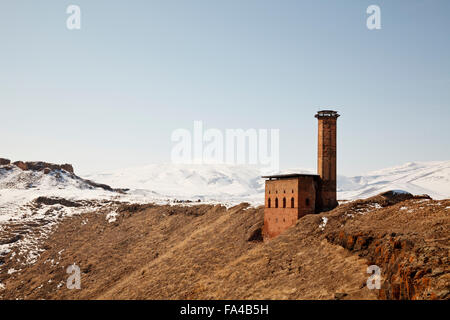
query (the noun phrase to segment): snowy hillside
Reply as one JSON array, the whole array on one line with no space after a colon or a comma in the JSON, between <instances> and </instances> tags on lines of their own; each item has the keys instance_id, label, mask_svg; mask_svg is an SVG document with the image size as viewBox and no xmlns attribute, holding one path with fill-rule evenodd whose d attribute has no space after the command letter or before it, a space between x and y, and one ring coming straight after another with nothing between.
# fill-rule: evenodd
<instances>
[{"instance_id":1,"label":"snowy hillside","mask_svg":"<svg viewBox=\"0 0 450 320\"><path fill-rule=\"evenodd\" d=\"M84 200L113 199L117 196L117 192L110 190L108 186L103 186L81 178L71 173L64 170L52 170L45 174L43 171L23 170L13 165L6 166L0 166L0 222L20 218L26 218L32 215L35 220L41 216L34 211L28 209L29 203L41 196L50 197L57 197L69 200Z\"/></svg>"}]
</instances>

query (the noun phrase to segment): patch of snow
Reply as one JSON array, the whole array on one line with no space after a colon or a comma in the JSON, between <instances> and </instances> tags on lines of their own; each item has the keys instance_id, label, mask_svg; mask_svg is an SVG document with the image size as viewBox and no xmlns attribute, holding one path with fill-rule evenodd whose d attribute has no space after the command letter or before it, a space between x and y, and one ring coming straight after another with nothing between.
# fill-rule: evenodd
<instances>
[{"instance_id":1,"label":"patch of snow","mask_svg":"<svg viewBox=\"0 0 450 320\"><path fill-rule=\"evenodd\" d=\"M119 215L117 212L113 211L114 212L111 212L106 215L106 219L108 222L109 223L116 222Z\"/></svg>"},{"instance_id":2,"label":"patch of snow","mask_svg":"<svg viewBox=\"0 0 450 320\"><path fill-rule=\"evenodd\" d=\"M3 283L0 282L0 290L4 290L6 287Z\"/></svg>"},{"instance_id":3,"label":"patch of snow","mask_svg":"<svg viewBox=\"0 0 450 320\"><path fill-rule=\"evenodd\" d=\"M328 218L326 217L322 217L322 221L319 226L319 227L322 231L324 230L327 223L328 222Z\"/></svg>"},{"instance_id":4,"label":"patch of snow","mask_svg":"<svg viewBox=\"0 0 450 320\"><path fill-rule=\"evenodd\" d=\"M4 245L0 245L0 256L3 256L7 254L12 250L9 248L10 244L6 244Z\"/></svg>"},{"instance_id":5,"label":"patch of snow","mask_svg":"<svg viewBox=\"0 0 450 320\"><path fill-rule=\"evenodd\" d=\"M10 268L7 272L8 274L12 274L18 271L18 270L13 269L15 268Z\"/></svg>"},{"instance_id":6,"label":"patch of snow","mask_svg":"<svg viewBox=\"0 0 450 320\"><path fill-rule=\"evenodd\" d=\"M408 208L404 206L402 206L402 208L401 206L399 210L403 210L401 211L406 210L408 209Z\"/></svg>"}]
</instances>

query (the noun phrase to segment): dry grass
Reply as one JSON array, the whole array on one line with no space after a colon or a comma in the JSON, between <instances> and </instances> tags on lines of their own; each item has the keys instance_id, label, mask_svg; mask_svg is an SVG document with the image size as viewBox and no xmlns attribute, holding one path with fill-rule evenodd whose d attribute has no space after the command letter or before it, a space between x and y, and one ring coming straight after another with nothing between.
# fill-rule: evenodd
<instances>
[{"instance_id":1,"label":"dry grass","mask_svg":"<svg viewBox=\"0 0 450 320\"><path fill-rule=\"evenodd\" d=\"M417 298L446 298L445 280L448 275L448 252L449 201L424 201L412 199L398 203L369 199L365 201L347 203L328 213L305 216L293 227L280 236L270 241L247 241L262 224L263 208L250 208L244 204L228 209L222 206L202 205L189 207L177 206L123 206L116 222L108 223L104 213L93 213L68 218L62 222L45 243L45 251L34 265L26 267L16 265L11 253L0 275L0 280L6 287L0 294L3 299L260 299L333 299L338 296L347 299L376 299L383 291L387 298L395 297L395 274L386 273L385 277L390 283L384 290L370 290L365 286L368 275L366 270L369 263L383 263L375 253L378 247L388 246L392 238L411 241L412 246L406 246L398 256L397 267L404 257L415 255L418 260L427 257L431 262L434 253L440 260L440 265L425 261L425 267L431 266L429 274L430 283ZM65 285L68 275L65 268L74 263L81 267L81 290L68 290ZM343 235L369 238L367 245L350 247L339 237ZM329 218L323 231L319 226L323 217ZM9 268L22 269L12 274L5 273ZM442 273L436 273L435 266L440 266ZM382 267L393 267L386 262ZM413 294L418 294L419 286ZM383 207L373 203L382 203Z\"/></svg>"}]
</instances>

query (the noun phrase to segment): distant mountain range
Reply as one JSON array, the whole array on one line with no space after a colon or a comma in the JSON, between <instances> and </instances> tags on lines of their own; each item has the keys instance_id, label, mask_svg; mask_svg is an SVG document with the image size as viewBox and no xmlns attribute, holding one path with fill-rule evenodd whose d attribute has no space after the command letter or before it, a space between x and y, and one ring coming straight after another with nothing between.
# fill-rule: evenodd
<instances>
[{"instance_id":1,"label":"distant mountain range","mask_svg":"<svg viewBox=\"0 0 450 320\"><path fill-rule=\"evenodd\" d=\"M0 221L6 212L13 213L17 206L22 206L40 196L65 198L71 200L113 200L144 203L142 202L195 201L221 203L228 205L246 202L256 205L263 204L264 194L264 180L260 177L265 173L256 167L249 166L157 164L87 175L82 178L59 167L47 170L24 170L14 164L0 165ZM384 169L353 177L338 176L338 200L351 200L369 197L388 190L403 190L415 194L427 194L436 199L450 198L450 161L412 162L400 166ZM312 173L311 170L294 169L283 171L283 173L291 172ZM125 188L130 190L125 191L111 188Z\"/></svg>"},{"instance_id":2,"label":"distant mountain range","mask_svg":"<svg viewBox=\"0 0 450 320\"><path fill-rule=\"evenodd\" d=\"M431 162L410 162L400 166L393 167L371 172L365 175L352 177L339 176L338 181L338 199L354 199L370 197L384 191L397 189L407 191L413 194L427 194L434 199L439 199L450 198L450 161L435 161Z\"/></svg>"},{"instance_id":3,"label":"distant mountain range","mask_svg":"<svg viewBox=\"0 0 450 320\"><path fill-rule=\"evenodd\" d=\"M120 188L131 188L131 193L142 191L153 191L168 197L207 199L221 201L235 201L263 202L264 186L264 180L260 178L263 173L258 168L248 166L159 164L161 165L150 165L90 175L86 178ZM431 162L410 162L403 165L384 169L353 177L338 176L338 200L351 200L369 197L388 190L403 190L415 194L427 194L435 199L450 198L450 161L435 161ZM306 173L315 173L307 169L284 170L283 173L293 172Z\"/></svg>"}]
</instances>

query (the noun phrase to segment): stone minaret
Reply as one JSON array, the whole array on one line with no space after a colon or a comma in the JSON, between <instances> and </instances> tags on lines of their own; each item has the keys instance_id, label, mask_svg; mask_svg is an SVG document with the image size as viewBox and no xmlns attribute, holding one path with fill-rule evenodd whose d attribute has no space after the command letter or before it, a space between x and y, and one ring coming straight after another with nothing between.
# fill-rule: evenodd
<instances>
[{"instance_id":1,"label":"stone minaret","mask_svg":"<svg viewBox=\"0 0 450 320\"><path fill-rule=\"evenodd\" d=\"M321 178L321 188L319 204L320 210L323 211L334 209L338 204L336 194L336 179L337 175L336 164L336 133L337 119L340 115L336 111L328 110L317 111L319 112L315 116L318 120L318 173Z\"/></svg>"}]
</instances>

